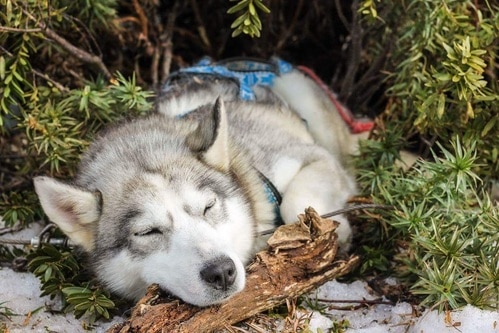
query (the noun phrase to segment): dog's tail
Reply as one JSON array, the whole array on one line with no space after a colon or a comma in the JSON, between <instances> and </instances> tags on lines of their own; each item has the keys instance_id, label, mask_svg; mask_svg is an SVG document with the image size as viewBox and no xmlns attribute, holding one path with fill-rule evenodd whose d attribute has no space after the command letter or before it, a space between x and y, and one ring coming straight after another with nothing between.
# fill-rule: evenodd
<instances>
[{"instance_id":1,"label":"dog's tail","mask_svg":"<svg viewBox=\"0 0 499 333\"><path fill-rule=\"evenodd\" d=\"M373 125L372 120L360 120L355 118L348 109L337 100L336 96L318 77L313 71L306 67L300 66L286 73L281 73L275 80L271 89L297 113L305 120L310 131L316 141L344 162L346 156L356 153L358 145L358 140L367 136Z\"/></svg>"}]
</instances>

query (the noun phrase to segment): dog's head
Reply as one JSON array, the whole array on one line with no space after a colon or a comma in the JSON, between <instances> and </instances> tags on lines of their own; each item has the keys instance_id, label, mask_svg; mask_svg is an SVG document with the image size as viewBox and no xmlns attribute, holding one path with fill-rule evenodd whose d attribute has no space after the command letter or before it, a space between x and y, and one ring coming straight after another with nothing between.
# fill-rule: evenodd
<instances>
[{"instance_id":1,"label":"dog's head","mask_svg":"<svg viewBox=\"0 0 499 333\"><path fill-rule=\"evenodd\" d=\"M124 140L137 140L136 145L129 141L122 147L113 147L119 140L102 138L87 160L84 174L74 186L44 176L35 178L35 188L45 213L76 244L88 252L96 274L111 290L127 298L140 298L149 284L156 283L165 290L194 305L203 306L222 302L244 288L245 278L244 264L251 256L255 229L252 209L245 192L231 171L227 122L222 102L217 101L212 112L182 139L182 144L172 143L173 148L146 151L155 145L154 137L129 137ZM140 128L153 127L153 123Z\"/></svg>"}]
</instances>

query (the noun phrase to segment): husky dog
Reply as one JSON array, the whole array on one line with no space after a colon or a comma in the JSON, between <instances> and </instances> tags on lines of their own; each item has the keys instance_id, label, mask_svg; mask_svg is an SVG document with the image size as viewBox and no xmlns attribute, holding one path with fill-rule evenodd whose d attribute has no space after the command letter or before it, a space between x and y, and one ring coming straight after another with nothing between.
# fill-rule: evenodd
<instances>
[{"instance_id":1,"label":"husky dog","mask_svg":"<svg viewBox=\"0 0 499 333\"><path fill-rule=\"evenodd\" d=\"M88 253L90 263L96 275L109 290L128 299L139 299L149 284L156 283L164 290L191 304L202 306L221 303L242 290L245 284L245 266L255 253L266 245L259 233L276 227L276 222L293 223L305 207L313 206L320 214L340 209L355 192L355 183L340 159L352 151L352 137L331 103L310 79L297 70L276 79L272 87L255 87L255 101L240 101L238 85L231 80L202 78L177 81L157 102L157 113L117 125L101 133L83 157L76 178L70 183L43 176L35 177L34 184L45 213L74 243ZM341 250L348 250L352 231L345 217L338 216L339 227L337 231ZM276 202L278 197L283 197L279 207Z\"/></svg>"}]
</instances>

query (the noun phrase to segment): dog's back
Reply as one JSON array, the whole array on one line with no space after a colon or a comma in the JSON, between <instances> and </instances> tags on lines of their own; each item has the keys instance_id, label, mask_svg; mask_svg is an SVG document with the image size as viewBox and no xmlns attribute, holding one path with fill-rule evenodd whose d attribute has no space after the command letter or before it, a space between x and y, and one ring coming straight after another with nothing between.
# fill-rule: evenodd
<instances>
[{"instance_id":1,"label":"dog's back","mask_svg":"<svg viewBox=\"0 0 499 333\"><path fill-rule=\"evenodd\" d=\"M251 159L251 163L274 184L283 197L280 212L285 223L293 223L305 207L312 206L321 213L329 212L342 208L349 197L355 193L356 187L352 176L347 170L348 163L347 159L355 150L358 138L351 133L334 108L321 91L301 73L293 72L276 80L273 88L263 87L255 87L255 102L240 101L237 85L228 80L190 80L169 88L169 94L160 99L157 108L158 112L173 118L199 118L200 110L208 110L199 106L208 102L208 96L217 94L225 101L231 139ZM350 227L342 215L337 219L344 222L338 231L345 250L350 239ZM183 109L173 107L181 105ZM304 105L301 99L309 104ZM289 83L286 87L286 79Z\"/></svg>"}]
</instances>

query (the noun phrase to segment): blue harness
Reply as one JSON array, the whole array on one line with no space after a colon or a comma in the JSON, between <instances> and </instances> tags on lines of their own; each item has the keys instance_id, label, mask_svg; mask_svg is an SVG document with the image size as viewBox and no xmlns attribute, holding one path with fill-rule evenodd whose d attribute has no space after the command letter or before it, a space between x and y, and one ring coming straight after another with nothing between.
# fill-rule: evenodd
<instances>
[{"instance_id":1,"label":"blue harness","mask_svg":"<svg viewBox=\"0 0 499 333\"><path fill-rule=\"evenodd\" d=\"M291 64L278 58L273 58L270 62L266 62L258 60L240 59L234 59L214 64L211 59L205 57L192 67L180 69L177 73L202 74L208 74L220 76L226 78L232 79L238 83L239 87L239 96L241 100L248 101L255 101L255 94L253 90L254 86L273 86L274 80L279 75L291 72L294 68Z\"/></svg>"}]
</instances>

